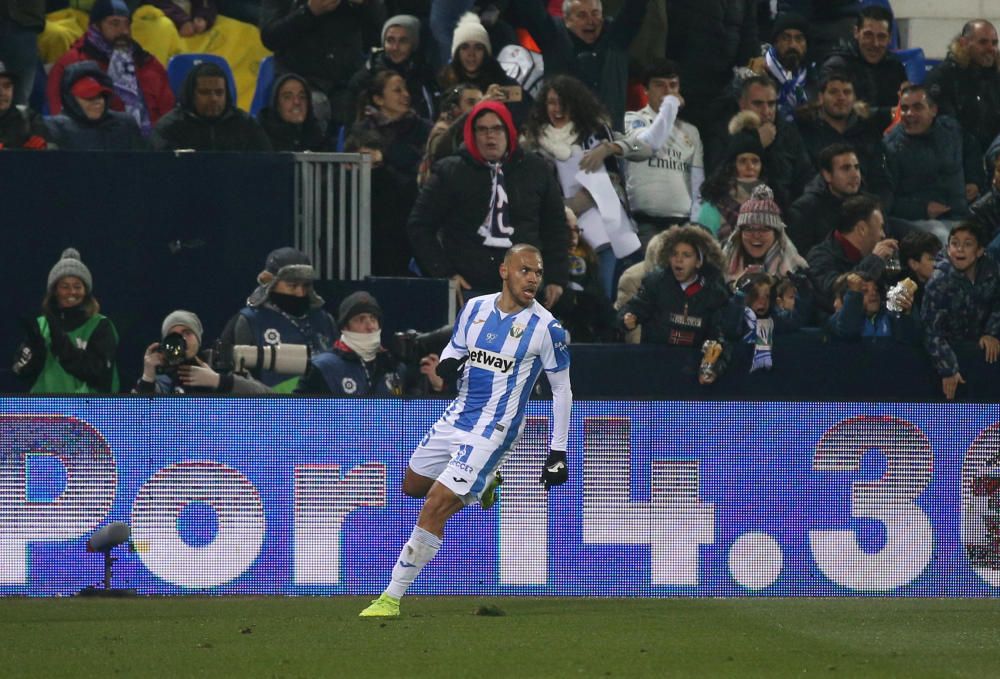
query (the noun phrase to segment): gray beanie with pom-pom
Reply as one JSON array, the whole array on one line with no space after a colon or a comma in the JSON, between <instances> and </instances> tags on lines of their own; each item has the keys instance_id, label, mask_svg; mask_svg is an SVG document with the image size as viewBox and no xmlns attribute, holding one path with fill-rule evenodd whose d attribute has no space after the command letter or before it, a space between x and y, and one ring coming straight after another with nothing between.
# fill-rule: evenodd
<instances>
[{"instance_id":1,"label":"gray beanie with pom-pom","mask_svg":"<svg viewBox=\"0 0 1000 679\"><path fill-rule=\"evenodd\" d=\"M47 287L50 292L61 278L72 276L79 278L85 286L88 294L93 291L93 284L91 272L82 261L80 254L76 249L71 247L65 249L62 253L59 261L54 265L49 274Z\"/></svg>"}]
</instances>

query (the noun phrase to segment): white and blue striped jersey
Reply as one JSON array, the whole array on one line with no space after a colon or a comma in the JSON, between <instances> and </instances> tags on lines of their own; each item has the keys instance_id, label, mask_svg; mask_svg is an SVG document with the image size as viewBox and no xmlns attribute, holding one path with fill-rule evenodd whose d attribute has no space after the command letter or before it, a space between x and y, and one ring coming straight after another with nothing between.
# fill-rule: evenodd
<instances>
[{"instance_id":1,"label":"white and blue striped jersey","mask_svg":"<svg viewBox=\"0 0 1000 679\"><path fill-rule=\"evenodd\" d=\"M459 429L500 442L504 449L514 444L522 428L525 409L532 390L542 370L554 374L569 370L570 356L564 329L548 310L536 302L516 313L504 314L497 308L500 292L473 298L467 302L456 321L451 340L442 354L441 359L468 357L458 383L458 394L441 419ZM565 408L554 408L553 449L566 450L569 408L567 403Z\"/></svg>"}]
</instances>

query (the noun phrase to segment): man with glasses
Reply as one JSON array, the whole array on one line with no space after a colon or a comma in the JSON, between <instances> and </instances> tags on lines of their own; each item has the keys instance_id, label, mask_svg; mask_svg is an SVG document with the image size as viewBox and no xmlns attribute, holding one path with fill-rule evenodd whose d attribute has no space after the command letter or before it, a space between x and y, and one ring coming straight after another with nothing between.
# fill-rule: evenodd
<instances>
[{"instance_id":1,"label":"man with glasses","mask_svg":"<svg viewBox=\"0 0 1000 679\"><path fill-rule=\"evenodd\" d=\"M472 296L500 290L499 266L507 250L516 242L538 247L546 264L544 289L540 291L539 300L550 309L561 295L568 278L568 254L569 236L560 189L551 169L541 157L518 148L516 129L507 108L500 102L485 100L475 106L466 119L463 145L459 152L436 163L422 188L408 222L407 228L418 266L424 275L450 279L455 282L460 301Z\"/></svg>"}]
</instances>

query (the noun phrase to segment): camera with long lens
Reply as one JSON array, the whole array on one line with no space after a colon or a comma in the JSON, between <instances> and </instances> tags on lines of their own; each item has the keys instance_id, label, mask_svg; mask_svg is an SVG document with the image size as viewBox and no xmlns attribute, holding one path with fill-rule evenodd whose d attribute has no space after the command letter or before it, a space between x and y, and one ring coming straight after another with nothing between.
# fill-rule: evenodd
<instances>
[{"instance_id":1,"label":"camera with long lens","mask_svg":"<svg viewBox=\"0 0 1000 679\"><path fill-rule=\"evenodd\" d=\"M164 358L164 363L157 367L156 373L161 374L172 373L178 367L187 361L187 342L181 334L176 332L167 334L161 341L157 350Z\"/></svg>"},{"instance_id":2,"label":"camera with long lens","mask_svg":"<svg viewBox=\"0 0 1000 679\"><path fill-rule=\"evenodd\" d=\"M304 375L307 369L311 358L311 350L309 346L296 344L284 344L260 346L244 345L226 346L219 342L212 355L212 366L217 372L254 373L265 370L284 375Z\"/></svg>"},{"instance_id":3,"label":"camera with long lens","mask_svg":"<svg viewBox=\"0 0 1000 679\"><path fill-rule=\"evenodd\" d=\"M421 333L413 329L395 332L391 342L390 351L398 361L411 365L419 364L420 359L429 354L440 354L444 349L452 333L452 326L444 326L436 330Z\"/></svg>"}]
</instances>

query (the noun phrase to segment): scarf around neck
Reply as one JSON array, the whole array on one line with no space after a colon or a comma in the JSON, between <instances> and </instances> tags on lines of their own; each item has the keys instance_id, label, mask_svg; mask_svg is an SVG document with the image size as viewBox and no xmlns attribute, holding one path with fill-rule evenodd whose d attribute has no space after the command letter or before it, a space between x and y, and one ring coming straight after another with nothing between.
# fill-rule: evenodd
<instances>
[{"instance_id":1,"label":"scarf around neck","mask_svg":"<svg viewBox=\"0 0 1000 679\"><path fill-rule=\"evenodd\" d=\"M773 367L772 350L773 320L769 318L758 318L755 312L749 307L744 307L744 316L748 329L743 338L743 342L754 346L754 352L750 369L751 373L760 370L769 370Z\"/></svg>"},{"instance_id":2,"label":"scarf around neck","mask_svg":"<svg viewBox=\"0 0 1000 679\"><path fill-rule=\"evenodd\" d=\"M127 114L135 119L143 136L148 137L152 129L152 125L144 99L137 80L133 49L116 49L103 38L96 24L91 24L87 32L86 41L108 59L107 75L112 79L114 93L123 103Z\"/></svg>"},{"instance_id":3,"label":"scarf around neck","mask_svg":"<svg viewBox=\"0 0 1000 679\"><path fill-rule=\"evenodd\" d=\"M572 154L572 148L576 142L577 135L573 124L570 122L559 129L551 125L547 125L542 128L538 143L541 148L558 161L568 160Z\"/></svg>"},{"instance_id":4,"label":"scarf around neck","mask_svg":"<svg viewBox=\"0 0 1000 679\"><path fill-rule=\"evenodd\" d=\"M794 113L795 109L807 103L808 99L805 89L807 69L802 67L794 73L785 69L778 60L775 47L771 46L766 52L765 57L766 68L771 76L778 83L778 105L779 113L786 122L794 122Z\"/></svg>"},{"instance_id":5,"label":"scarf around neck","mask_svg":"<svg viewBox=\"0 0 1000 679\"><path fill-rule=\"evenodd\" d=\"M510 225L509 214L509 203L506 190L502 163L496 162L487 162L491 175L491 195L487 214L483 224L478 228L478 234L483 237L483 244L488 247L501 248L509 248L513 244L510 237L514 232L514 228Z\"/></svg>"}]
</instances>

